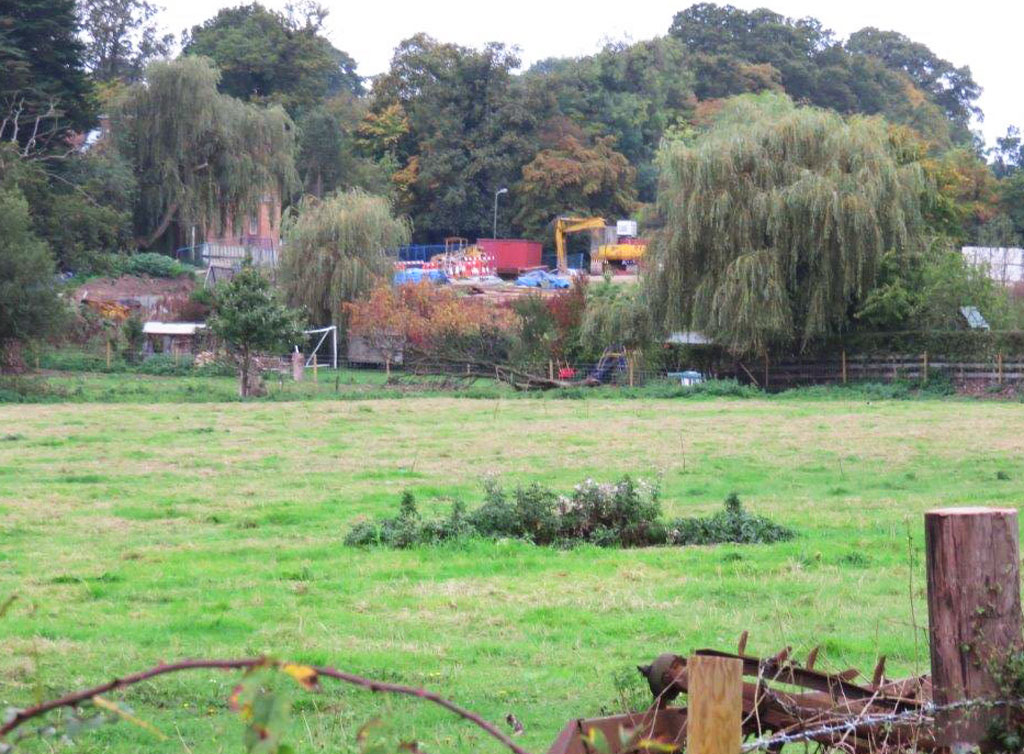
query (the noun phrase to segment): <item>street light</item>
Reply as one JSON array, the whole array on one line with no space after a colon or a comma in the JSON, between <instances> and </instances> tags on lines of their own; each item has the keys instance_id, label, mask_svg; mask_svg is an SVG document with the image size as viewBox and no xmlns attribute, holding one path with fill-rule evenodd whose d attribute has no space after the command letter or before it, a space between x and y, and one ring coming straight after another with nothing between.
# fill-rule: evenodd
<instances>
[{"instance_id":1,"label":"street light","mask_svg":"<svg viewBox=\"0 0 1024 754\"><path fill-rule=\"evenodd\" d=\"M498 202L498 198L500 195L508 193L508 189L503 187L495 192L494 201L493 227L492 234L492 238L497 238L497 220Z\"/></svg>"}]
</instances>

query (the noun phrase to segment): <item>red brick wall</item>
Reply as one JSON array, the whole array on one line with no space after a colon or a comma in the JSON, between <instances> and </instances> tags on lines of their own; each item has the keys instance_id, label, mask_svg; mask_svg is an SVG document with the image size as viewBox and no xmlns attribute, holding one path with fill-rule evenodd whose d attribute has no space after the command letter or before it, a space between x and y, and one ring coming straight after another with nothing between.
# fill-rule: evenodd
<instances>
[{"instance_id":1,"label":"red brick wall","mask_svg":"<svg viewBox=\"0 0 1024 754\"><path fill-rule=\"evenodd\" d=\"M262 245L276 247L280 240L281 205L275 192L264 196L256 212L235 217L229 216L222 227L212 227L205 229L204 235L207 242L224 245Z\"/></svg>"}]
</instances>

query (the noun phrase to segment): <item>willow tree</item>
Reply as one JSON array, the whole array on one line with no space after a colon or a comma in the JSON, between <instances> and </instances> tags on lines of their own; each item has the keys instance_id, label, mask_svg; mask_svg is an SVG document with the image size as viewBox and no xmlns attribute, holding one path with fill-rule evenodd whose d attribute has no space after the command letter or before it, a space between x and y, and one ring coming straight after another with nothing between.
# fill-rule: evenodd
<instances>
[{"instance_id":1,"label":"willow tree","mask_svg":"<svg viewBox=\"0 0 1024 754\"><path fill-rule=\"evenodd\" d=\"M175 221L183 228L193 225L217 226L230 214L252 213L264 195L274 192L284 197L297 186L293 124L281 107L259 108L218 92L219 73L206 58L186 57L174 61L149 64L144 82L129 88L114 110L112 127L121 153L131 161L139 181L139 197L135 214L139 246L150 247Z\"/></svg>"},{"instance_id":2,"label":"willow tree","mask_svg":"<svg viewBox=\"0 0 1024 754\"><path fill-rule=\"evenodd\" d=\"M793 107L785 98L760 101L742 99L729 105L712 128L692 145L673 143L662 148L659 206L666 225L653 244L649 283L657 317L669 328L691 327L702 331L737 354L758 354L808 343L847 327L856 308L875 284L880 259L885 252L910 252L922 243L921 201L924 185L919 166L879 118L844 118L822 110Z\"/></svg>"},{"instance_id":3,"label":"willow tree","mask_svg":"<svg viewBox=\"0 0 1024 754\"><path fill-rule=\"evenodd\" d=\"M389 199L354 189L330 195L323 199L307 196L284 217L282 224L284 243L281 262L283 283L291 305L306 307L315 323L339 322L342 316L342 305L368 293L378 279L391 275L392 263L384 252L407 243L412 233L408 220L394 216Z\"/></svg>"}]
</instances>

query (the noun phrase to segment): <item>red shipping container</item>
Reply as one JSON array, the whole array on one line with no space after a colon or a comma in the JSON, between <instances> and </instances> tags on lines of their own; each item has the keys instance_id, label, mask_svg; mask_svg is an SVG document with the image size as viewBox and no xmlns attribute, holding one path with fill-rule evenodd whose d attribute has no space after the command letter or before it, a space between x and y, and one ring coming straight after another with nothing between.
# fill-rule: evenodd
<instances>
[{"instance_id":1,"label":"red shipping container","mask_svg":"<svg viewBox=\"0 0 1024 754\"><path fill-rule=\"evenodd\" d=\"M542 244L524 239L478 239L477 243L485 253L495 258L495 266L499 274L517 274L525 270L541 266Z\"/></svg>"}]
</instances>

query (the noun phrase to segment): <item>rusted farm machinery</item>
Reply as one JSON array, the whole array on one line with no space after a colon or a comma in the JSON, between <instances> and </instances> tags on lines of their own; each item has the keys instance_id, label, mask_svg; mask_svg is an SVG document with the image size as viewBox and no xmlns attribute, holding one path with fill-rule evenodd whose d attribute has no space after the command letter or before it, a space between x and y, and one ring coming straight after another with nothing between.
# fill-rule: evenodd
<instances>
[{"instance_id":1,"label":"rusted farm machinery","mask_svg":"<svg viewBox=\"0 0 1024 754\"><path fill-rule=\"evenodd\" d=\"M762 658L746 654L747 635L745 631L735 653L706 649L696 650L695 655L741 660L744 679L742 686L742 733L747 742L741 751L781 752L790 744L794 750L867 754L938 751L928 723L931 718L931 684L927 675L896 680L885 677L885 657L880 658L870 678L853 669L835 674L814 669L819 651L814 649L801 665L788 647L772 657ZM668 705L678 696L688 692L689 678L686 658L669 654L660 656L649 666L637 668L646 675L655 700L644 712L570 721L559 735L547 754L624 754L644 751L665 754L686 749L688 708Z\"/></svg>"}]
</instances>

